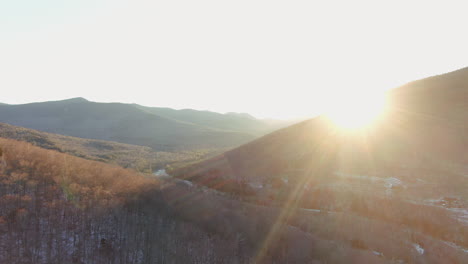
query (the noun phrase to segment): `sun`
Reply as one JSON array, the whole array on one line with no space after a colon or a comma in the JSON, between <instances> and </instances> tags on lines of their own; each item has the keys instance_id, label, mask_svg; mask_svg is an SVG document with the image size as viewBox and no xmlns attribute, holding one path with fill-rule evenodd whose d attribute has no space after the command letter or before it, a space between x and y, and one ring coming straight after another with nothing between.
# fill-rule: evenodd
<instances>
[{"instance_id":1,"label":"sun","mask_svg":"<svg viewBox=\"0 0 468 264\"><path fill-rule=\"evenodd\" d=\"M333 101L335 102L326 113L326 117L332 121L337 126L345 130L357 130L365 128L371 125L382 116L386 109L386 104L385 95L368 94L352 94Z\"/></svg>"}]
</instances>

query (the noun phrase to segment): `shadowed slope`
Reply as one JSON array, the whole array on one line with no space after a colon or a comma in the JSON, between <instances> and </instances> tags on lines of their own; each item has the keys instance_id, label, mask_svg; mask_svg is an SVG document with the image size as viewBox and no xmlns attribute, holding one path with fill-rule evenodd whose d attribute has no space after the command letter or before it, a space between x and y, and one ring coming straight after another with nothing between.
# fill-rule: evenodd
<instances>
[{"instance_id":1,"label":"shadowed slope","mask_svg":"<svg viewBox=\"0 0 468 264\"><path fill-rule=\"evenodd\" d=\"M310 168L325 152L333 156L333 162L338 162L336 159L348 153L349 159L368 161L369 154L374 161L373 165L377 164L383 168L387 166L404 166L430 160L437 160L444 163L468 164L468 90L468 69L463 69L456 72L413 82L389 92L388 96L390 107L385 116L364 133L350 133L339 130L324 117L312 119L275 132L212 159L177 172L180 173L197 174L210 173L225 177L244 179L248 181L262 180L291 172L297 174ZM370 170L374 168L368 167L361 170Z\"/></svg>"}]
</instances>

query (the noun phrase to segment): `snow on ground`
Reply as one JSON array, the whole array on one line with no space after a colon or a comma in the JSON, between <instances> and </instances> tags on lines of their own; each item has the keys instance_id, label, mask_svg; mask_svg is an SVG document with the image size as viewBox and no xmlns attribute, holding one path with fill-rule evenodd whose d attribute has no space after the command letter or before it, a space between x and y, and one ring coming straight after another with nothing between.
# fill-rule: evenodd
<instances>
[{"instance_id":1,"label":"snow on ground","mask_svg":"<svg viewBox=\"0 0 468 264\"><path fill-rule=\"evenodd\" d=\"M369 180L373 182L376 182L383 181L385 187L390 188L398 186L404 186L403 182L400 179L393 177L384 178L372 176L353 174L344 173L342 172L338 171L334 173L336 176L348 178L358 179L365 180Z\"/></svg>"},{"instance_id":2,"label":"snow on ground","mask_svg":"<svg viewBox=\"0 0 468 264\"><path fill-rule=\"evenodd\" d=\"M383 186L386 188L385 192L387 195L391 195L394 188L398 188L401 187L406 188L406 187L403 182L403 181L395 177L390 177L384 178L372 176L354 174L350 174L339 171L336 171L334 174L337 176L345 178L349 178L362 180L366 180L370 181L374 183L379 182L383 182Z\"/></svg>"},{"instance_id":3,"label":"snow on ground","mask_svg":"<svg viewBox=\"0 0 468 264\"><path fill-rule=\"evenodd\" d=\"M403 185L402 181L397 178L393 177L388 177L390 178L387 178L383 181L385 182L384 185L386 188L391 188L399 186L401 186Z\"/></svg>"},{"instance_id":4,"label":"snow on ground","mask_svg":"<svg viewBox=\"0 0 468 264\"><path fill-rule=\"evenodd\" d=\"M154 172L153 175L157 177L164 178L171 177L166 171L165 169L161 169ZM178 180L176 181L184 184L190 187L191 187L195 184L190 181L186 180Z\"/></svg>"},{"instance_id":5,"label":"snow on ground","mask_svg":"<svg viewBox=\"0 0 468 264\"><path fill-rule=\"evenodd\" d=\"M165 169L162 169L158 170L152 174L158 177L167 177L169 176L166 171Z\"/></svg>"},{"instance_id":6,"label":"snow on ground","mask_svg":"<svg viewBox=\"0 0 468 264\"><path fill-rule=\"evenodd\" d=\"M300 208L305 211L316 212L321 212L321 210L317 209L312 209Z\"/></svg>"},{"instance_id":7,"label":"snow on ground","mask_svg":"<svg viewBox=\"0 0 468 264\"><path fill-rule=\"evenodd\" d=\"M457 219L466 224L468 224L468 209L466 208L447 208L452 212L453 212Z\"/></svg>"},{"instance_id":8,"label":"snow on ground","mask_svg":"<svg viewBox=\"0 0 468 264\"><path fill-rule=\"evenodd\" d=\"M250 187L251 186L253 188L258 189L262 189L264 187L263 184L259 183L251 182L252 183L248 183Z\"/></svg>"},{"instance_id":9,"label":"snow on ground","mask_svg":"<svg viewBox=\"0 0 468 264\"><path fill-rule=\"evenodd\" d=\"M418 254L423 255L425 251L424 248L423 248L418 244L414 243L413 245L414 247L418 253Z\"/></svg>"},{"instance_id":10,"label":"snow on ground","mask_svg":"<svg viewBox=\"0 0 468 264\"><path fill-rule=\"evenodd\" d=\"M182 180L180 181L190 187L193 186L193 183L187 180Z\"/></svg>"},{"instance_id":11,"label":"snow on ground","mask_svg":"<svg viewBox=\"0 0 468 264\"><path fill-rule=\"evenodd\" d=\"M447 198L441 197L443 198L433 199L428 199L424 201L425 203L426 204L439 207L444 208L450 211L456 219L465 224L468 224L468 208L462 208L463 204L459 203L459 199L455 198Z\"/></svg>"},{"instance_id":12,"label":"snow on ground","mask_svg":"<svg viewBox=\"0 0 468 264\"><path fill-rule=\"evenodd\" d=\"M466 253L468 253L468 249L462 247L452 242L450 242L444 241L444 243L452 247L462 251Z\"/></svg>"},{"instance_id":13,"label":"snow on ground","mask_svg":"<svg viewBox=\"0 0 468 264\"><path fill-rule=\"evenodd\" d=\"M397 187L404 187L403 183L400 179L393 177L389 177L384 180L384 187L386 187L385 193L388 195L392 195L392 190Z\"/></svg>"}]
</instances>

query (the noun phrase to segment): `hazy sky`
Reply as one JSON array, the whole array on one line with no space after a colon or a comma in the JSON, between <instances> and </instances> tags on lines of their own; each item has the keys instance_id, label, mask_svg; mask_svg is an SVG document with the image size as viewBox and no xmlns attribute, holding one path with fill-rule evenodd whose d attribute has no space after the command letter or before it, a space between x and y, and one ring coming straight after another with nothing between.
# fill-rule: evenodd
<instances>
[{"instance_id":1,"label":"hazy sky","mask_svg":"<svg viewBox=\"0 0 468 264\"><path fill-rule=\"evenodd\" d=\"M468 37L466 33L468 22L464 1L376 1L279 1L237 0L233 1L177 0L0 0L0 102L21 103L79 97L102 102L114 101L131 102L152 106L204 109L221 112L247 112L259 117L291 118L317 114L337 96L348 98L351 93L366 91L380 92L412 80L468 66Z\"/></svg>"}]
</instances>

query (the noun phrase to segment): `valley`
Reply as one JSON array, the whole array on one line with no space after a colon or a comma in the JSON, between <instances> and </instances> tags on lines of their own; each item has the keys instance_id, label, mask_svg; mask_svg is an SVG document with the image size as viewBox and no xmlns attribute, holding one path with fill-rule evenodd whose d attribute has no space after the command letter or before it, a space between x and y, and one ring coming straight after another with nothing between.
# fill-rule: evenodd
<instances>
[{"instance_id":1,"label":"valley","mask_svg":"<svg viewBox=\"0 0 468 264\"><path fill-rule=\"evenodd\" d=\"M340 129L324 115L267 133L264 124L253 130L251 116L208 113L206 120L199 116L207 113L138 107L133 105L92 103L81 99L19 106L1 106L0 121L14 124L0 123L0 230L0 262L11 263L465 263L468 259L468 183L467 122L468 69L414 82L388 92L390 107L382 119L362 131L347 131ZM137 135L146 135L147 126L128 126L130 137L114 137L123 133L113 125L116 116L127 124L155 122L155 138L139 141ZM252 133L250 141L241 145L230 136ZM113 117L103 125L88 127L89 122ZM54 117L54 113L69 109L70 113ZM71 116L76 116L72 124L64 125ZM85 112L89 110L100 111L98 115ZM37 130L16 125L36 126ZM124 114L129 108L135 115ZM162 138L156 132L166 131Z\"/></svg>"},{"instance_id":2,"label":"valley","mask_svg":"<svg viewBox=\"0 0 468 264\"><path fill-rule=\"evenodd\" d=\"M218 1L42 0L0 1L0 264L468 264L468 77L466 1L274 1L262 0Z\"/></svg>"}]
</instances>

